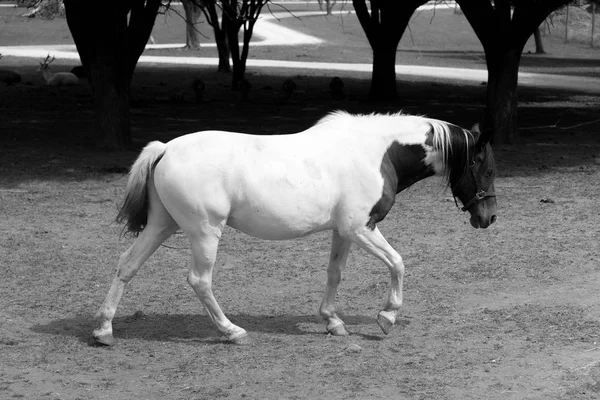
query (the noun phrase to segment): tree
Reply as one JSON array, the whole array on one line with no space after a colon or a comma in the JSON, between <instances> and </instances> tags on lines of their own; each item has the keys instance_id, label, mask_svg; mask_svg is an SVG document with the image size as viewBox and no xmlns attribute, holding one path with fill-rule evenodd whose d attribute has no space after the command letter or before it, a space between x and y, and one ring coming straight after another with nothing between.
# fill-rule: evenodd
<instances>
[{"instance_id":1,"label":"tree","mask_svg":"<svg viewBox=\"0 0 600 400\"><path fill-rule=\"evenodd\" d=\"M535 48L535 53L538 54L544 54L546 53L544 49L543 42L540 29L541 28L537 27L534 32Z\"/></svg>"},{"instance_id":2,"label":"tree","mask_svg":"<svg viewBox=\"0 0 600 400\"><path fill-rule=\"evenodd\" d=\"M118 149L131 146L130 115L129 101L130 97L130 86L134 70L150 36L162 0L131 0L117 2L109 6L87 1L64 0L67 22L91 86L97 129L96 141L99 146L108 149Z\"/></svg>"},{"instance_id":3,"label":"tree","mask_svg":"<svg viewBox=\"0 0 600 400\"><path fill-rule=\"evenodd\" d=\"M325 5L326 15L332 15L332 10L336 4L337 1L335 0L318 0L319 7L322 12L323 8L323 2L325 2Z\"/></svg>"},{"instance_id":4,"label":"tree","mask_svg":"<svg viewBox=\"0 0 600 400\"><path fill-rule=\"evenodd\" d=\"M525 44L534 32L550 13L569 2L569 0L493 0L457 0L465 16L474 30L484 49L488 73L488 79L485 104L484 128L493 130L493 141L498 144L513 143L517 140L517 93L518 73L520 61Z\"/></svg>"},{"instance_id":5,"label":"tree","mask_svg":"<svg viewBox=\"0 0 600 400\"><path fill-rule=\"evenodd\" d=\"M200 18L202 14L201 8L196 0L182 0L185 15L186 33L186 42L185 49L192 50L200 49L200 34L199 30Z\"/></svg>"},{"instance_id":6,"label":"tree","mask_svg":"<svg viewBox=\"0 0 600 400\"><path fill-rule=\"evenodd\" d=\"M270 0L220 0L222 8L223 19L227 18L226 31L233 65L232 86L234 90L238 90L238 85L244 78L247 58L249 53L249 46L255 24L263 8ZM243 28L243 34L242 49L240 53L238 36L241 28Z\"/></svg>"},{"instance_id":7,"label":"tree","mask_svg":"<svg viewBox=\"0 0 600 400\"><path fill-rule=\"evenodd\" d=\"M227 32L229 20L227 16L223 15L221 19L221 23L219 23L219 17L217 4L217 0L194 0L198 5L206 17L208 23L212 26L217 47L219 61L218 68L218 72L230 72L231 70L229 59L230 55L229 45L227 39Z\"/></svg>"},{"instance_id":8,"label":"tree","mask_svg":"<svg viewBox=\"0 0 600 400\"><path fill-rule=\"evenodd\" d=\"M370 93L370 99L378 101L394 101L397 94L395 68L397 47L411 17L417 8L427 2L427 0L370 0L370 11L365 0L352 0L358 18L373 51L373 64Z\"/></svg>"}]
</instances>

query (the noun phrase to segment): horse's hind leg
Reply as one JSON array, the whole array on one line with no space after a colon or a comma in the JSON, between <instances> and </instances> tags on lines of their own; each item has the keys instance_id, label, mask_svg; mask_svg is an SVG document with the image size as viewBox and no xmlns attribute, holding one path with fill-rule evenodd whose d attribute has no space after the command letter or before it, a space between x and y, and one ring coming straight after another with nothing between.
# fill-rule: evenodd
<instances>
[{"instance_id":1,"label":"horse's hind leg","mask_svg":"<svg viewBox=\"0 0 600 400\"><path fill-rule=\"evenodd\" d=\"M218 244L225 221L218 227L214 227L206 226L195 232L187 232L191 242L192 256L192 261L188 277L188 282L203 305L213 323L226 338L229 341L236 344L245 344L248 340L247 334L245 330L233 324L224 314L216 300L213 294L212 287L212 275L217 252Z\"/></svg>"},{"instance_id":2,"label":"horse's hind leg","mask_svg":"<svg viewBox=\"0 0 600 400\"><path fill-rule=\"evenodd\" d=\"M327 271L327 282L324 297L320 307L320 314L326 321L326 330L333 335L340 336L348 335L343 322L337 315L335 311L335 300L338 286L341 280L341 272L346 263L350 249L351 241L341 237L337 231L333 231L331 251L329 263Z\"/></svg>"},{"instance_id":3,"label":"horse's hind leg","mask_svg":"<svg viewBox=\"0 0 600 400\"><path fill-rule=\"evenodd\" d=\"M147 225L136 239L131 247L120 256L117 271L105 300L96 314L100 327L93 331L93 336L98 344L111 345L114 341L112 333L112 321L126 285L133 277L142 265L170 235L177 231L178 227L158 198L155 191L151 191L150 207Z\"/></svg>"},{"instance_id":4,"label":"horse's hind leg","mask_svg":"<svg viewBox=\"0 0 600 400\"><path fill-rule=\"evenodd\" d=\"M351 239L368 252L374 255L386 264L390 272L391 280L387 299L384 305L383 310L379 312L377 320L383 332L387 335L392 329L396 319L397 312L402 304L402 290L404 271L404 266L402 258L399 253L390 246L377 227L372 230L366 227L364 227L354 233Z\"/></svg>"}]
</instances>

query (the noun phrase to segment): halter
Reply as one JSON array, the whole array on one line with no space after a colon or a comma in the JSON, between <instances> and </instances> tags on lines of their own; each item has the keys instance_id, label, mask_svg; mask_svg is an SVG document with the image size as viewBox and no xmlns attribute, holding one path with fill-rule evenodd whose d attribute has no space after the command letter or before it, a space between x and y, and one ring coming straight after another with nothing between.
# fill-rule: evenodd
<instances>
[{"instance_id":1,"label":"halter","mask_svg":"<svg viewBox=\"0 0 600 400\"><path fill-rule=\"evenodd\" d=\"M462 210L463 212L467 212L474 204L488 197L496 197L495 192L483 190L478 187L477 183L477 179L475 178L475 174L473 170L475 166L475 162L473 162L469 168L471 175L473 178L477 191L475 195L467 202L461 207L460 207L454 194L454 190L462 181L466 173L462 176L458 183L452 188L452 192L456 206Z\"/></svg>"}]
</instances>

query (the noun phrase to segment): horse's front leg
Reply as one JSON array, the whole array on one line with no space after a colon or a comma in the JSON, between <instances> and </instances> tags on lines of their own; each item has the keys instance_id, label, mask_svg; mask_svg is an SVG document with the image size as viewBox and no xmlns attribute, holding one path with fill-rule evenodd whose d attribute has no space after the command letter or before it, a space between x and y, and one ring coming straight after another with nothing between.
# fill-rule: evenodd
<instances>
[{"instance_id":1,"label":"horse's front leg","mask_svg":"<svg viewBox=\"0 0 600 400\"><path fill-rule=\"evenodd\" d=\"M388 296L383 308L378 314L377 321L383 332L387 335L393 329L396 319L396 315L402 304L402 290L404 271L404 266L402 258L399 253L390 246L377 227L372 230L367 227L364 227L355 233L352 238L358 245L384 262L389 269L391 278Z\"/></svg>"},{"instance_id":2,"label":"horse's front leg","mask_svg":"<svg viewBox=\"0 0 600 400\"><path fill-rule=\"evenodd\" d=\"M329 263L327 271L327 282L324 297L320 307L320 314L326 321L326 330L333 335L340 336L348 335L343 322L337 315L335 311L335 300L337 293L337 289L341 280L341 272L346 263L352 242L341 237L337 231L333 231L331 251Z\"/></svg>"}]
</instances>

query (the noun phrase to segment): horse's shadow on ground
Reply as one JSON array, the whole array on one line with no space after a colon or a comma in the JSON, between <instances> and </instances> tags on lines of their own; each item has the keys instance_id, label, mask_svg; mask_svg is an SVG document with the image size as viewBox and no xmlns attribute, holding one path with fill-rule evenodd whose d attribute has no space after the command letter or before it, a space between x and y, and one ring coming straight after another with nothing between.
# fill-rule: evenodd
<instances>
[{"instance_id":1,"label":"horse's shadow on ground","mask_svg":"<svg viewBox=\"0 0 600 400\"><path fill-rule=\"evenodd\" d=\"M139 311L132 315L115 317L113 321L113 333L116 339L138 339L151 341L172 342L199 341L209 343L219 343L224 341L218 331L214 326L208 316L193 314L144 314ZM323 321L317 316L312 315L294 316L250 315L243 314L229 316L231 321L247 330L251 336L254 332L275 335L312 335L317 336L326 335ZM44 334L76 337L81 342L93 345L91 333L98 323L90 316L78 316L78 317L59 319L46 324L32 326L31 331ZM351 335L358 336L366 340L381 340L384 336L357 332L362 329L356 325L372 325L376 324L375 318L363 316L347 316L342 316ZM400 318L397 322L397 329L402 329L410 323L407 319Z\"/></svg>"}]
</instances>

